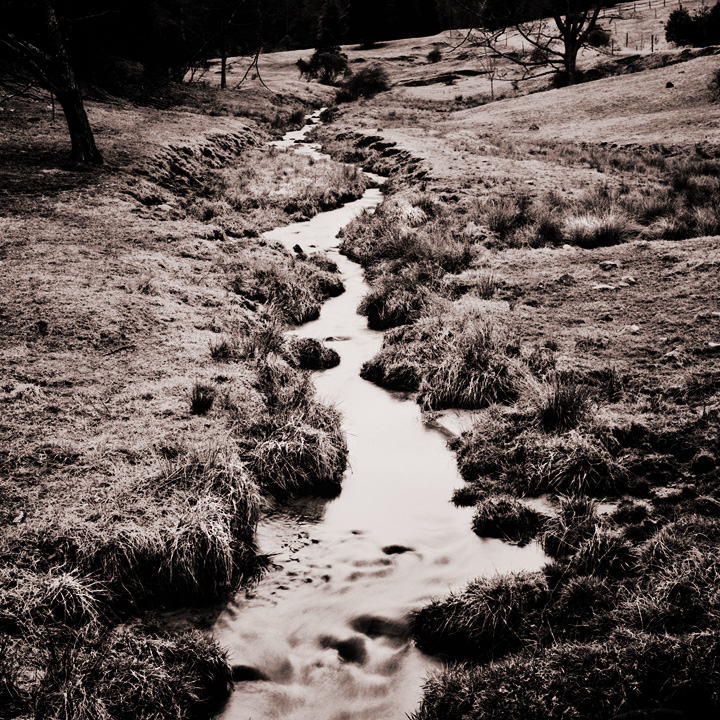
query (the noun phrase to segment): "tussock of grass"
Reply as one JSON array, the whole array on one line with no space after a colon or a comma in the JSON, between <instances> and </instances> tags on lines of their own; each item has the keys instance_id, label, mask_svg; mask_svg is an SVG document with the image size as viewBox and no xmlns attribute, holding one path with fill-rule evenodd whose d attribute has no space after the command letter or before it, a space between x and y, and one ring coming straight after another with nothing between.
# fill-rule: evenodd
<instances>
[{"instance_id":1,"label":"tussock of grass","mask_svg":"<svg viewBox=\"0 0 720 720\"><path fill-rule=\"evenodd\" d=\"M313 398L314 388L308 375L294 370L281 359L270 357L259 366L259 388L265 398L266 410L237 429L242 435L241 441L244 447L244 460L262 488L279 498L304 494L317 494L323 496L334 496L339 492L347 461L347 447L338 412L332 407L318 402Z\"/></svg>"},{"instance_id":2,"label":"tussock of grass","mask_svg":"<svg viewBox=\"0 0 720 720\"><path fill-rule=\"evenodd\" d=\"M63 648L49 647L47 654L47 665L42 684L36 688L34 701L37 717L91 718L106 720L113 718L137 718L141 720L199 720L218 710L229 694L231 686L231 671L224 654L213 641L198 632L190 632L171 638L160 635L145 635L130 628L116 630L94 642L81 642Z\"/></svg>"},{"instance_id":3,"label":"tussock of grass","mask_svg":"<svg viewBox=\"0 0 720 720\"><path fill-rule=\"evenodd\" d=\"M541 540L545 552L552 557L558 558L574 554L580 547L584 541L594 533L598 521L596 501L583 496L561 497L559 513L548 521Z\"/></svg>"},{"instance_id":4,"label":"tussock of grass","mask_svg":"<svg viewBox=\"0 0 720 720\"><path fill-rule=\"evenodd\" d=\"M445 720L456 717L472 720L515 720L520 717L530 720L552 720L570 717L610 720L623 712L661 708L692 711L695 716L713 717L720 709L720 699L716 689L720 680L720 637L715 633L696 634L683 637L656 636L629 633L616 636L609 641L585 644L570 643L560 644L538 654L517 655L502 662L478 666L452 666L426 683L421 709L414 715L414 720Z\"/></svg>"},{"instance_id":5,"label":"tussock of grass","mask_svg":"<svg viewBox=\"0 0 720 720\"><path fill-rule=\"evenodd\" d=\"M577 426L586 413L588 408L589 393L588 388L559 373L554 373L548 382L539 389L535 413L537 421L544 431L549 432L569 430Z\"/></svg>"},{"instance_id":6,"label":"tussock of grass","mask_svg":"<svg viewBox=\"0 0 720 720\"><path fill-rule=\"evenodd\" d=\"M230 284L233 291L253 301L265 304L280 317L287 322L297 325L318 318L323 300L339 295L345 290L339 277L331 272L320 268L315 262L293 259L283 265L279 262L271 263L258 262L251 267L238 269Z\"/></svg>"},{"instance_id":7,"label":"tussock of grass","mask_svg":"<svg viewBox=\"0 0 720 720\"><path fill-rule=\"evenodd\" d=\"M190 413L196 415L206 415L210 410L214 402L216 393L214 386L198 382L195 382L191 390L190 401Z\"/></svg>"},{"instance_id":8,"label":"tussock of grass","mask_svg":"<svg viewBox=\"0 0 720 720\"><path fill-rule=\"evenodd\" d=\"M438 409L450 407L465 408L480 408L495 403L513 400L518 393L518 372L506 353L506 344L497 330L490 322L479 319L466 318L460 333L447 338L452 344L446 348L437 364L426 369L419 389L418 402L428 409Z\"/></svg>"},{"instance_id":9,"label":"tussock of grass","mask_svg":"<svg viewBox=\"0 0 720 720\"><path fill-rule=\"evenodd\" d=\"M415 325L388 333L379 354L363 366L361 376L386 387L401 389L419 390L418 402L428 409L437 409L449 407L478 408L497 402L512 400L517 394L519 371L506 353L506 346L501 335L491 323L471 313L454 313L420 319Z\"/></svg>"},{"instance_id":10,"label":"tussock of grass","mask_svg":"<svg viewBox=\"0 0 720 720\"><path fill-rule=\"evenodd\" d=\"M508 575L501 575L472 582L462 592L454 593L442 600L436 600L415 613L411 621L411 633L418 646L425 652L481 660L495 659L522 646L524 635L530 632L529 628L537 621L537 613L546 604L549 594L549 589L543 575L536 573L519 573Z\"/></svg>"},{"instance_id":11,"label":"tussock of grass","mask_svg":"<svg viewBox=\"0 0 720 720\"><path fill-rule=\"evenodd\" d=\"M83 577L74 571L53 570L43 575L20 569L6 568L0 571L0 628L28 632L38 625L64 625L69 627L94 626L99 622L106 593L99 583Z\"/></svg>"},{"instance_id":12,"label":"tussock of grass","mask_svg":"<svg viewBox=\"0 0 720 720\"><path fill-rule=\"evenodd\" d=\"M566 241L570 244L589 249L620 244L628 241L637 235L637 228L623 212L608 212L598 215L589 213L567 217L564 222L563 231Z\"/></svg>"},{"instance_id":13,"label":"tussock of grass","mask_svg":"<svg viewBox=\"0 0 720 720\"><path fill-rule=\"evenodd\" d=\"M358 313L368 318L368 327L377 330L383 330L414 322L428 309L430 297L427 289L413 281L413 278L402 275L398 276L384 275L373 284L370 291L363 299L358 308Z\"/></svg>"},{"instance_id":14,"label":"tussock of grass","mask_svg":"<svg viewBox=\"0 0 720 720\"><path fill-rule=\"evenodd\" d=\"M520 426L508 432L508 423L501 423L494 428L477 428L463 435L458 445L458 463L460 471L466 481L473 482L485 476L492 478L503 489L523 495L537 495L547 492L569 495L585 495L600 497L622 494L630 485L630 475L622 462L613 456L599 440L576 431L556 436L548 436Z\"/></svg>"},{"instance_id":15,"label":"tussock of grass","mask_svg":"<svg viewBox=\"0 0 720 720\"><path fill-rule=\"evenodd\" d=\"M542 528L548 517L521 502L508 498L490 498L478 502L473 519L473 531L481 537L494 537L524 543L529 542Z\"/></svg>"},{"instance_id":16,"label":"tussock of grass","mask_svg":"<svg viewBox=\"0 0 720 720\"><path fill-rule=\"evenodd\" d=\"M340 357L336 351L323 345L320 341L310 338L303 338L291 337L287 343L287 356L292 365L303 370L319 370L331 368L337 366L340 362Z\"/></svg>"},{"instance_id":17,"label":"tussock of grass","mask_svg":"<svg viewBox=\"0 0 720 720\"><path fill-rule=\"evenodd\" d=\"M579 575L588 575L592 574L601 577L625 578L634 572L637 561L637 557L630 544L622 537L608 530L596 527L593 533L581 546L570 562L572 571Z\"/></svg>"}]
</instances>

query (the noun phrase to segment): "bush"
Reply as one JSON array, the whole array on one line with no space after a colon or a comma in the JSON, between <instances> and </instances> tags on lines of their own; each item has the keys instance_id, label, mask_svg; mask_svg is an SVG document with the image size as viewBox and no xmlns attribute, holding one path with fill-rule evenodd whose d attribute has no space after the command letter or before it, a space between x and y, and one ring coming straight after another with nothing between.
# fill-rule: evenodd
<instances>
[{"instance_id":1,"label":"bush","mask_svg":"<svg viewBox=\"0 0 720 720\"><path fill-rule=\"evenodd\" d=\"M548 517L523 503L512 499L504 498L482 500L477 504L475 514L473 518L473 530L479 537L491 537L527 543L539 532Z\"/></svg>"},{"instance_id":2,"label":"bush","mask_svg":"<svg viewBox=\"0 0 720 720\"><path fill-rule=\"evenodd\" d=\"M677 8L671 12L665 25L665 37L667 42L677 45L694 45L697 34L697 30L695 22L690 13L686 8Z\"/></svg>"},{"instance_id":3,"label":"bush","mask_svg":"<svg viewBox=\"0 0 720 720\"><path fill-rule=\"evenodd\" d=\"M606 47L610 45L611 41L611 33L597 24L590 32L587 37L587 43L591 46L597 48Z\"/></svg>"},{"instance_id":4,"label":"bush","mask_svg":"<svg viewBox=\"0 0 720 720\"><path fill-rule=\"evenodd\" d=\"M340 89L337 94L336 99L338 103L358 100L360 98L368 98L389 90L390 86L388 75L384 68L378 65L370 65L349 76L342 84Z\"/></svg>"}]
</instances>

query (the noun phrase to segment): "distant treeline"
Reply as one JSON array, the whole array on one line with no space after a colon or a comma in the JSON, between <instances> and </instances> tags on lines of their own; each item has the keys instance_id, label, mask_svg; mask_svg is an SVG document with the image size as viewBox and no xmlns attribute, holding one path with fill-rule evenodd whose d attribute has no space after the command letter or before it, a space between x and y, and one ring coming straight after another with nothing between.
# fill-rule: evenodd
<instances>
[{"instance_id":1,"label":"distant treeline","mask_svg":"<svg viewBox=\"0 0 720 720\"><path fill-rule=\"evenodd\" d=\"M117 91L140 71L147 78L181 80L191 68L202 66L207 59L286 49L315 48L325 17L333 17L330 26L338 44L352 43L368 45L384 40L432 35L444 29L476 26L485 19L486 24L492 23L495 12L512 4L513 0L361 0L51 0L76 70L85 81ZM38 0L0 0L0 24L29 42L37 41L41 46L44 29L38 21ZM551 4L560 0L514 0L528 16L537 16L539 4L545 2L550 15ZM4 59L0 48L0 63Z\"/></svg>"}]
</instances>

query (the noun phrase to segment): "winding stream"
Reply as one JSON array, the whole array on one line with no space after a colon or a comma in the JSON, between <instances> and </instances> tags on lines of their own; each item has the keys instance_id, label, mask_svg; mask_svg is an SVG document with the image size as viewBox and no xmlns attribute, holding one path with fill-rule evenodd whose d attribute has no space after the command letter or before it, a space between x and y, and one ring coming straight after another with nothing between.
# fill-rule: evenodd
<instances>
[{"instance_id":1,"label":"winding stream","mask_svg":"<svg viewBox=\"0 0 720 720\"><path fill-rule=\"evenodd\" d=\"M363 210L371 210L383 200L379 189L369 189L359 200L306 221L272 231L264 236L291 248L298 244L307 252L324 251L338 263L347 291L324 305L320 318L298 329L296 334L326 340L341 356L340 366L314 375L319 396L335 404L342 413L349 446L349 466L340 496L330 502L305 502L263 520L257 534L261 551L274 554L275 566L252 592L242 593L220 614L213 631L218 642L229 650L232 664L245 667L246 682L238 682L222 717L226 720L285 718L296 720L402 720L419 702L423 680L439 663L419 652L407 638L406 619L410 610L481 574L541 567L544 555L535 544L520 548L495 540L481 540L471 532L471 509L457 509L449 502L453 489L462 483L443 434L424 425L419 407L404 395L388 392L359 378L359 369L380 348L383 334L370 330L355 310L367 289L361 267L338 254L336 234ZM309 126L275 144L288 148L303 139ZM303 151L320 158L316 147L304 144Z\"/></svg>"}]
</instances>

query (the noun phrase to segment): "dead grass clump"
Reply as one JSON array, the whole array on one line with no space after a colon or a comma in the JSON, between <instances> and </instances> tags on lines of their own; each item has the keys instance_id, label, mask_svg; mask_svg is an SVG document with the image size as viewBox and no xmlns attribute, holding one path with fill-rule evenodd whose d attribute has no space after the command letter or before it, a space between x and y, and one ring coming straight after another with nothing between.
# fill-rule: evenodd
<instances>
[{"instance_id":1,"label":"dead grass clump","mask_svg":"<svg viewBox=\"0 0 720 720\"><path fill-rule=\"evenodd\" d=\"M627 242L637 235L638 229L632 221L623 213L616 210L600 214L588 213L566 217L564 221L563 232L567 243L587 249L615 245Z\"/></svg>"},{"instance_id":2,"label":"dead grass clump","mask_svg":"<svg viewBox=\"0 0 720 720\"><path fill-rule=\"evenodd\" d=\"M587 412L590 393L587 387L578 383L572 378L559 373L554 373L549 381L539 388L538 396L534 410L537 421L545 432L565 431L576 427Z\"/></svg>"},{"instance_id":3,"label":"dead grass clump","mask_svg":"<svg viewBox=\"0 0 720 720\"><path fill-rule=\"evenodd\" d=\"M190 412L194 415L206 415L212 407L216 396L216 391L214 386L198 382L193 384L190 397Z\"/></svg>"},{"instance_id":4,"label":"dead grass clump","mask_svg":"<svg viewBox=\"0 0 720 720\"><path fill-rule=\"evenodd\" d=\"M477 503L472 526L475 533L481 537L495 537L524 544L530 541L542 528L547 519L545 515L523 503L509 498L488 498Z\"/></svg>"},{"instance_id":5,"label":"dead grass clump","mask_svg":"<svg viewBox=\"0 0 720 720\"><path fill-rule=\"evenodd\" d=\"M630 544L621 536L600 527L596 527L593 533L581 546L578 551L570 560L570 568L576 575L595 575L599 577L609 577L617 579L622 579L632 574L636 570L637 556Z\"/></svg>"},{"instance_id":6,"label":"dead grass clump","mask_svg":"<svg viewBox=\"0 0 720 720\"><path fill-rule=\"evenodd\" d=\"M5 568L0 573L0 627L27 632L40 625L59 625L73 628L97 626L102 614L102 605L107 595L100 583L80 576L76 570L66 571L54 569L47 573L41 574L19 569Z\"/></svg>"},{"instance_id":7,"label":"dead grass clump","mask_svg":"<svg viewBox=\"0 0 720 720\"><path fill-rule=\"evenodd\" d=\"M630 478L624 466L608 452L602 444L593 439L574 432L553 443L548 443L548 453L541 452L535 471L535 477L530 480L531 485L537 483L535 491L550 490L561 494L599 496L616 495L624 491L628 486Z\"/></svg>"},{"instance_id":8,"label":"dead grass clump","mask_svg":"<svg viewBox=\"0 0 720 720\"><path fill-rule=\"evenodd\" d=\"M545 552L552 557L557 558L570 556L577 552L584 541L594 533L598 521L596 501L583 496L571 496L560 498L560 508L558 514L547 521L541 540Z\"/></svg>"},{"instance_id":9,"label":"dead grass clump","mask_svg":"<svg viewBox=\"0 0 720 720\"><path fill-rule=\"evenodd\" d=\"M461 328L452 328L457 331L446 334L444 351L438 342L437 361L426 369L419 389L418 402L428 409L457 408L481 408L494 403L511 401L517 397L518 392L519 372L506 353L507 345L499 332L489 321L468 316L463 318L452 318L453 325L462 321Z\"/></svg>"},{"instance_id":10,"label":"dead grass clump","mask_svg":"<svg viewBox=\"0 0 720 720\"><path fill-rule=\"evenodd\" d=\"M237 519L230 504L219 497L206 495L173 509L173 513L154 522L129 520L102 527L65 531L61 537L49 540L52 545L60 549L65 557L84 571L103 580L117 597L128 603L174 605L185 602L197 602L215 599L236 588L245 577L255 575L258 570L257 557L253 548L236 537Z\"/></svg>"},{"instance_id":11,"label":"dead grass clump","mask_svg":"<svg viewBox=\"0 0 720 720\"><path fill-rule=\"evenodd\" d=\"M449 667L426 683L422 705L412 720L445 720L451 717L462 717L468 720L515 720L519 717L548 720L572 717L611 720L621 713L658 708L712 718L720 709L720 700L716 691L720 676L720 638L714 632L679 637L624 633L604 642L582 644L574 643L559 644L541 652L516 655L501 662L471 667L459 665Z\"/></svg>"},{"instance_id":12,"label":"dead grass clump","mask_svg":"<svg viewBox=\"0 0 720 720\"><path fill-rule=\"evenodd\" d=\"M336 351L323 345L320 341L312 338L307 338L291 337L287 342L287 355L290 361L293 366L303 370L319 370L331 368L337 366L340 362L340 357Z\"/></svg>"},{"instance_id":13,"label":"dead grass clump","mask_svg":"<svg viewBox=\"0 0 720 720\"><path fill-rule=\"evenodd\" d=\"M280 258L277 262L257 263L249 268L242 268L238 270L231 281L231 287L233 291L255 302L263 303L287 322L297 325L318 318L322 301L340 294L345 290L339 277L328 271L318 268L316 264L306 261L294 259L285 263Z\"/></svg>"},{"instance_id":14,"label":"dead grass clump","mask_svg":"<svg viewBox=\"0 0 720 720\"><path fill-rule=\"evenodd\" d=\"M429 292L423 287L402 276L384 275L374 283L370 291L363 299L358 308L358 313L368 318L368 327L377 330L383 330L416 321L428 307L429 299Z\"/></svg>"},{"instance_id":15,"label":"dead grass clump","mask_svg":"<svg viewBox=\"0 0 720 720\"><path fill-rule=\"evenodd\" d=\"M496 659L522 646L524 636L538 619L538 615L549 599L549 590L543 575L536 573L518 573L477 580L469 584L462 592L454 593L442 600L436 600L413 614L411 621L411 633L419 648L431 654L439 654L454 658L470 658L482 661Z\"/></svg>"},{"instance_id":16,"label":"dead grass clump","mask_svg":"<svg viewBox=\"0 0 720 720\"><path fill-rule=\"evenodd\" d=\"M243 459L262 488L279 498L309 494L333 496L339 492L347 461L347 448L339 414L333 407L317 402L314 398L314 387L308 373L299 373L279 358L271 357L261 363L258 372L258 388L265 396L266 410L236 428L243 451Z\"/></svg>"},{"instance_id":17,"label":"dead grass clump","mask_svg":"<svg viewBox=\"0 0 720 720\"><path fill-rule=\"evenodd\" d=\"M50 647L47 652L47 663L42 683L34 688L36 717L93 718L108 720L115 718L137 718L141 720L199 720L218 710L229 694L232 685L230 668L225 655L213 641L198 632L189 632L172 638L161 635L146 635L132 628L116 630L95 642L81 642L65 647Z\"/></svg>"}]
</instances>

